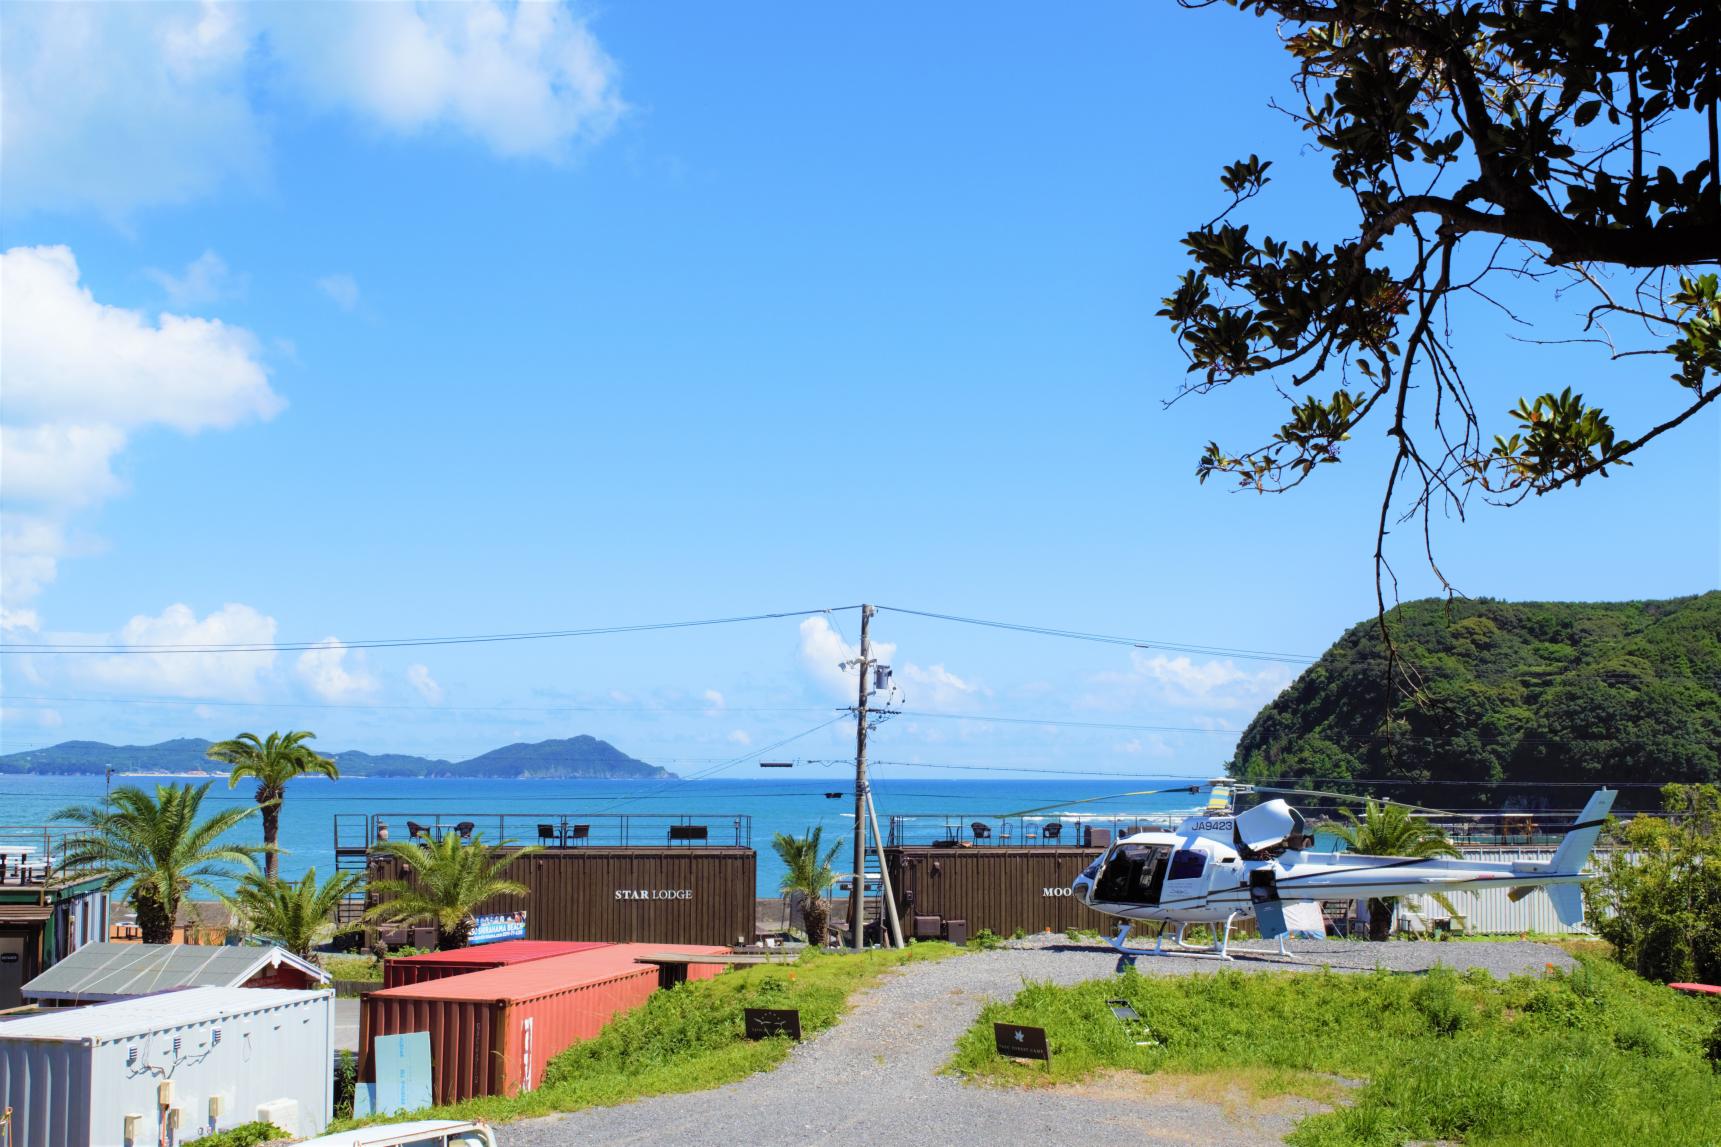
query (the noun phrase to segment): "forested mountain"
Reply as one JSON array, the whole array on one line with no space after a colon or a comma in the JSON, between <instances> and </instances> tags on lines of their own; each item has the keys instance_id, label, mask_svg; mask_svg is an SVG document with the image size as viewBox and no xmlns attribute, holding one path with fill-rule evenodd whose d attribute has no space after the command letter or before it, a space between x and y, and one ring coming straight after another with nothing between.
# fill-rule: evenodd
<instances>
[{"instance_id":1,"label":"forested mountain","mask_svg":"<svg viewBox=\"0 0 1721 1147\"><path fill-rule=\"evenodd\" d=\"M1388 709L1385 646L1374 617L1351 628L1324 655L1257 715L1240 738L1233 765L1236 775L1258 779L1287 778L1357 792L1383 792L1380 786L1344 785L1347 778L1401 779L1391 795L1443 807L1493 807L1513 798L1574 803L1573 794L1550 788L1489 782L1620 782L1721 781L1721 591L1700 596L1628 603L1524 603L1426 600L1404 603L1388 615L1400 663ZM1652 790L1624 790L1620 804L1655 807L1660 797Z\"/></svg>"},{"instance_id":2,"label":"forested mountain","mask_svg":"<svg viewBox=\"0 0 1721 1147\"><path fill-rule=\"evenodd\" d=\"M358 751L324 753L335 758L344 776L404 777L585 778L662 779L675 777L668 770L634 759L606 742L583 735L528 744L513 744L459 763L401 754L373 755ZM146 746L114 746L92 741L72 741L45 748L0 757L0 773L100 774L110 767L118 773L225 773L222 763L204 758L211 741L183 738Z\"/></svg>"}]
</instances>

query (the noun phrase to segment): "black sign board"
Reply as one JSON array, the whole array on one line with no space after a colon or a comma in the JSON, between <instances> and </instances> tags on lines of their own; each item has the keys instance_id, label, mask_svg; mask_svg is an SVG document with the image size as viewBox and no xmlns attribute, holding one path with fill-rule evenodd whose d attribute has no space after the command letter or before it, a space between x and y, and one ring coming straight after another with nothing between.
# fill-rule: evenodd
<instances>
[{"instance_id":1,"label":"black sign board","mask_svg":"<svg viewBox=\"0 0 1721 1147\"><path fill-rule=\"evenodd\" d=\"M750 1009L744 1009L745 1034L748 1039L757 1040L785 1034L798 1042L802 1037L799 1014L798 1010L788 1009Z\"/></svg>"},{"instance_id":2,"label":"black sign board","mask_svg":"<svg viewBox=\"0 0 1721 1147\"><path fill-rule=\"evenodd\" d=\"M997 1054L1004 1056L1022 1059L1038 1059L1049 1064L1050 1054L1044 1028L994 1023Z\"/></svg>"}]
</instances>

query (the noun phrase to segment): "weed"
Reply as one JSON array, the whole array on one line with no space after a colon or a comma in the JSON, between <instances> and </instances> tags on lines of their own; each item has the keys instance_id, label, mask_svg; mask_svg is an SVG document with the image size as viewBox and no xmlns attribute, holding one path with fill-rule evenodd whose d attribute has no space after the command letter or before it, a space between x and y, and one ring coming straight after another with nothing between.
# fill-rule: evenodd
<instances>
[{"instance_id":1,"label":"weed","mask_svg":"<svg viewBox=\"0 0 1721 1147\"><path fill-rule=\"evenodd\" d=\"M743 1009L751 1007L793 1008L800 1011L802 1031L808 1037L835 1024L845 1010L848 997L893 967L953 956L962 950L943 942L924 942L906 950L875 950L858 954L807 951L793 965L765 965L731 971L710 980L691 982L653 993L645 1005L613 1020L595 1039L575 1045L550 1058L540 1087L515 1096L478 1098L417 1113L416 1117L504 1120L623 1103L652 1095L707 1090L777 1066L793 1045L786 1036L751 1042L744 1037Z\"/></svg>"},{"instance_id":2,"label":"weed","mask_svg":"<svg viewBox=\"0 0 1721 1147\"><path fill-rule=\"evenodd\" d=\"M959 1042L951 1069L982 1078L1031 1086L1079 1080L1117 1070L1244 1079L1255 1090L1298 1091L1329 1103L1316 1081L1338 1077L1368 1081L1344 1093L1345 1105L1299 1122L1288 1141L1299 1147L1451 1140L1468 1144L1605 1145L1636 1143L1714 1147L1714 1128L1695 1113L1721 1110L1721 1072L1711 1071L1705 1055L1721 1056L1721 1033L1701 1001L1686 1000L1593 956L1584 956L1577 971L1495 982L1484 973L1460 975L1439 969L1426 975L1312 973L1300 975L1244 974L1231 970L1191 977L1124 976L1068 987L1030 983L1012 1002L990 1004ZM996 1021L1045 1027L1052 1050L1051 1068L1023 1068L995 1056L990 1025ZM1144 1048L1106 1007L1106 998L1126 998L1161 1042Z\"/></svg>"}]
</instances>

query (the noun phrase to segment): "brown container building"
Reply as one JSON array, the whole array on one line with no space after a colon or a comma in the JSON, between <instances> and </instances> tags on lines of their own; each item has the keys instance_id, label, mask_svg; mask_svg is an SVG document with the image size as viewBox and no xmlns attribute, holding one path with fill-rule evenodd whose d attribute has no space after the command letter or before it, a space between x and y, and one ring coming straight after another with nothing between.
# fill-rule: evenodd
<instances>
[{"instance_id":1,"label":"brown container building","mask_svg":"<svg viewBox=\"0 0 1721 1147\"><path fill-rule=\"evenodd\" d=\"M378 1036L423 1031L430 1036L433 1100L441 1105L483 1095L512 1095L539 1085L548 1060L574 1043L595 1037L612 1018L644 1003L660 984L660 968L635 961L637 956L663 951L721 955L727 948L701 945L614 945L377 991L363 996L361 1005L359 1078L374 1080L374 1039ZM708 978L722 971L720 966L705 965L690 969L690 978Z\"/></svg>"},{"instance_id":2,"label":"brown container building","mask_svg":"<svg viewBox=\"0 0 1721 1147\"><path fill-rule=\"evenodd\" d=\"M1099 853L1098 849L1066 847L924 847L912 845L885 849L904 926L910 927L910 916L935 916L966 921L970 936L983 929L1007 936L1019 930L1027 932L1106 929L1108 918L1091 910L1073 895L1071 883Z\"/></svg>"},{"instance_id":3,"label":"brown container building","mask_svg":"<svg viewBox=\"0 0 1721 1147\"><path fill-rule=\"evenodd\" d=\"M394 828L406 827L414 838L429 840L454 832L487 843L533 844L539 850L513 859L504 876L528 887L526 895L495 897L476 908L477 915L526 912L526 939L549 941L730 945L751 940L755 933L756 856L750 845L750 818L744 815L655 817L588 814L581 822L547 813L534 817L478 815L456 822L395 817ZM382 816L337 815L335 838L338 865L365 872L367 884L408 878L406 868L397 858L374 847L390 835ZM342 918L357 920L365 908L382 902L375 892L342 907Z\"/></svg>"},{"instance_id":4,"label":"brown container building","mask_svg":"<svg viewBox=\"0 0 1721 1147\"><path fill-rule=\"evenodd\" d=\"M750 942L754 934L756 856L750 847L648 848L592 847L549 850L521 857L509 865L504 875L529 887L526 896L496 897L475 909L478 915L525 910L527 940L731 944ZM372 856L370 880L403 879L400 862L385 855Z\"/></svg>"}]
</instances>

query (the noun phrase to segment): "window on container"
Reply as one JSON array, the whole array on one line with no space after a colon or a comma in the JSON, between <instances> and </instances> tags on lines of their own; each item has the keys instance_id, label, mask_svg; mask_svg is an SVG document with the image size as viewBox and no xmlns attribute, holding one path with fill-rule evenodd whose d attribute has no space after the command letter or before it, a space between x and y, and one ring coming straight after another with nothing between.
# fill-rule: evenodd
<instances>
[{"instance_id":1,"label":"window on container","mask_svg":"<svg viewBox=\"0 0 1721 1147\"><path fill-rule=\"evenodd\" d=\"M1197 878L1203 874L1207 859L1205 853L1189 850L1178 850L1173 856L1167 880L1177 880Z\"/></svg>"}]
</instances>

